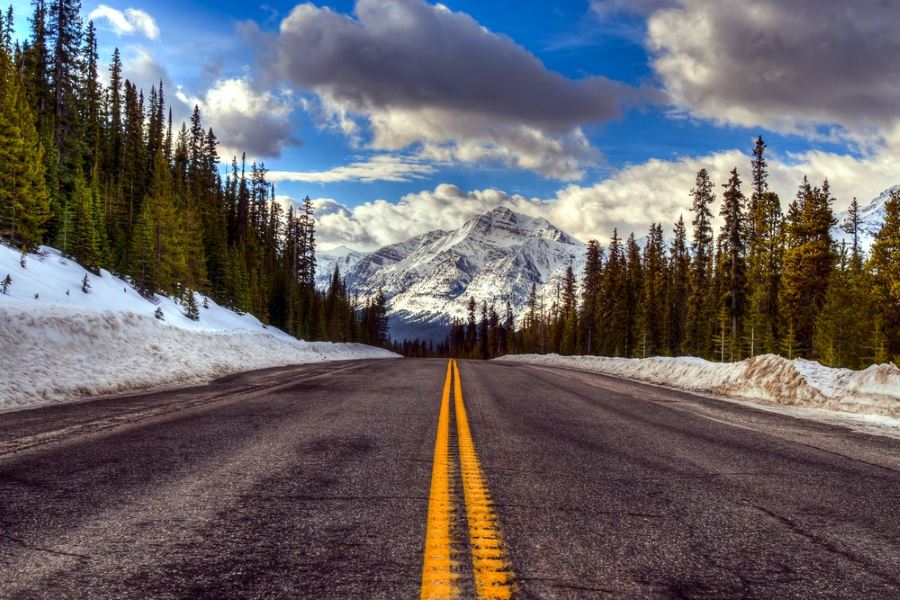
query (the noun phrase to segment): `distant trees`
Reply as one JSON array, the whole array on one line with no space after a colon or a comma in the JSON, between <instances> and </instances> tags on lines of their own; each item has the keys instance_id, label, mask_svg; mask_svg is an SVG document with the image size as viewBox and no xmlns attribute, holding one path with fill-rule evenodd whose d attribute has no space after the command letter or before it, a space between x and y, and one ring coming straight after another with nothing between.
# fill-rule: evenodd
<instances>
[{"instance_id":1,"label":"distant trees","mask_svg":"<svg viewBox=\"0 0 900 600\"><path fill-rule=\"evenodd\" d=\"M749 198L744 195L738 169L732 169L722 195L718 236L714 236L712 206L716 201L708 171L700 169L691 193L693 218L690 245L684 219L679 217L667 248L659 224L652 224L642 250L630 235L624 246L617 230L604 249L595 239L588 243L585 269L581 276L575 311L565 299L545 310L535 286L520 323L507 346L511 352L599 354L608 356L689 355L715 360L736 360L766 352L817 359L828 365L859 368L874 362L900 361L900 194L894 194L886 205L886 218L868 257L863 254L859 241L860 219L858 203L853 199L843 229L851 236L849 245L836 245L831 234L835 221L832 211L833 198L827 181L815 187L805 179L784 215L778 195L769 190L764 140L757 138L753 153ZM574 287L567 272L565 290ZM574 346L569 331L577 330Z\"/></svg>"}]
</instances>

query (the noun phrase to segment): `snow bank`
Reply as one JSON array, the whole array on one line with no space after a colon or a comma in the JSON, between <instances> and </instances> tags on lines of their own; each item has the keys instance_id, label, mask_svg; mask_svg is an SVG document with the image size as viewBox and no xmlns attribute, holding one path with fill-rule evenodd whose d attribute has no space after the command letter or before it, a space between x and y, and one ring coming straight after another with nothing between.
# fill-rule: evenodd
<instances>
[{"instance_id":1,"label":"snow bank","mask_svg":"<svg viewBox=\"0 0 900 600\"><path fill-rule=\"evenodd\" d=\"M512 355L499 360L574 368L694 391L791 406L814 407L840 411L900 418L900 369L890 364L874 365L862 371L828 368L816 362L801 359L789 360L773 355L763 355L735 363L715 363L692 357L632 359L585 356L564 356L552 355Z\"/></svg>"},{"instance_id":2,"label":"snow bank","mask_svg":"<svg viewBox=\"0 0 900 600\"><path fill-rule=\"evenodd\" d=\"M275 328L265 326L250 315L241 315L208 301L208 309L197 295L200 317L196 322L184 316L184 307L170 298L157 296L151 301L141 296L128 283L104 271L98 276L88 273L91 290L84 294L80 285L86 270L48 247L43 255L27 255L25 269L19 263L19 253L0 245L0 282L9 274L12 280L7 295L0 295L0 410L71 400L83 396L142 389L167 384L200 382L232 372L292 364L368 358L390 358L398 356L385 350L359 344L340 344L300 341ZM153 317L158 307L163 313L165 321Z\"/></svg>"}]
</instances>

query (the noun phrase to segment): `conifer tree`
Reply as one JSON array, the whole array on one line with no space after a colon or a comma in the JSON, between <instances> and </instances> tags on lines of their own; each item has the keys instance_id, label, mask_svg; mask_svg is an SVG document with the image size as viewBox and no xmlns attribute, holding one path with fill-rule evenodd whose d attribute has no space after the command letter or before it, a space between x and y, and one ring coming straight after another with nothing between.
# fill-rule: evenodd
<instances>
[{"instance_id":1,"label":"conifer tree","mask_svg":"<svg viewBox=\"0 0 900 600\"><path fill-rule=\"evenodd\" d=\"M43 155L32 112L28 103L21 75L12 65L4 51L0 57L0 138L0 159L5 167L0 172L0 231L5 230L11 245L35 248L42 242L46 224L50 217L50 200L43 174Z\"/></svg>"},{"instance_id":2,"label":"conifer tree","mask_svg":"<svg viewBox=\"0 0 900 600\"><path fill-rule=\"evenodd\" d=\"M819 361L828 366L836 367L845 366L857 368L861 365L869 331L869 320L864 317L870 312L869 296L860 285L862 272L854 267L845 245L842 245L835 268L831 275L823 307L817 316L813 346Z\"/></svg>"},{"instance_id":3,"label":"conifer tree","mask_svg":"<svg viewBox=\"0 0 900 600\"><path fill-rule=\"evenodd\" d=\"M785 317L791 324L793 341L800 356L812 355L812 341L816 317L824 304L834 260L833 244L830 231L835 222L831 208L832 200L827 180L821 188L811 187L805 179L796 201L792 203L786 228L788 244L784 259L784 272L780 303L784 307Z\"/></svg>"},{"instance_id":4,"label":"conifer tree","mask_svg":"<svg viewBox=\"0 0 900 600\"><path fill-rule=\"evenodd\" d=\"M741 182L735 167L731 172L729 180L724 186L723 201L720 216L724 219L720 239L725 259L723 278L724 282L723 297L729 317L732 354L741 355L736 350L742 334L741 326L746 304L746 287L747 283L745 250L746 226L744 210L744 197L741 191Z\"/></svg>"},{"instance_id":5,"label":"conifer tree","mask_svg":"<svg viewBox=\"0 0 900 600\"><path fill-rule=\"evenodd\" d=\"M571 265L566 270L562 293L561 320L562 322L560 346L559 352L564 355L570 355L575 353L576 349L578 323L577 318L577 285L574 272Z\"/></svg>"},{"instance_id":6,"label":"conifer tree","mask_svg":"<svg viewBox=\"0 0 900 600\"><path fill-rule=\"evenodd\" d=\"M78 262L95 273L99 272L101 256L98 232L95 227L94 198L79 167L76 171L71 201L72 215L71 254Z\"/></svg>"},{"instance_id":7,"label":"conifer tree","mask_svg":"<svg viewBox=\"0 0 900 600\"><path fill-rule=\"evenodd\" d=\"M900 363L900 192L893 192L885 205L885 221L875 238L869 263L872 274L872 288L873 298L877 307L874 339L873 344L875 350L876 358L887 359Z\"/></svg>"},{"instance_id":8,"label":"conifer tree","mask_svg":"<svg viewBox=\"0 0 900 600\"><path fill-rule=\"evenodd\" d=\"M689 298L691 270L690 253L688 249L686 229L683 218L680 216L674 227L674 237L669 252L669 281L666 306L667 310L666 319L667 327L668 353L672 355L679 355L685 339L685 323Z\"/></svg>"},{"instance_id":9,"label":"conifer tree","mask_svg":"<svg viewBox=\"0 0 900 600\"><path fill-rule=\"evenodd\" d=\"M654 223L650 228L648 239L643 251L643 282L640 299L638 336L635 341L637 345L634 354L644 357L665 352L667 345L664 340L665 301L668 287L666 262L662 228Z\"/></svg>"},{"instance_id":10,"label":"conifer tree","mask_svg":"<svg viewBox=\"0 0 900 600\"><path fill-rule=\"evenodd\" d=\"M587 354L594 354L597 347L596 332L600 306L599 297L601 292L602 278L602 249L596 240L590 240L587 247L582 292L581 313L580 320L581 328L579 345L582 353Z\"/></svg>"},{"instance_id":11,"label":"conifer tree","mask_svg":"<svg viewBox=\"0 0 900 600\"><path fill-rule=\"evenodd\" d=\"M692 190L693 234L691 247L693 255L691 278L691 289L688 302L687 317L683 347L683 352L690 355L703 356L708 354L711 334L709 327L711 317L708 302L708 297L713 256L713 236L710 206L715 200L712 183L706 170L702 168L697 174L695 186Z\"/></svg>"}]
</instances>

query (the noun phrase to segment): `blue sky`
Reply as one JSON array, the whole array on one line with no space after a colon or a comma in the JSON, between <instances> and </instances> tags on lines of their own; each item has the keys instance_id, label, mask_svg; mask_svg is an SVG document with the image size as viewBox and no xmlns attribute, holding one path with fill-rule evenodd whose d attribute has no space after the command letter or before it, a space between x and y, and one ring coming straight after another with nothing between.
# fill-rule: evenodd
<instances>
[{"instance_id":1,"label":"blue sky","mask_svg":"<svg viewBox=\"0 0 900 600\"><path fill-rule=\"evenodd\" d=\"M897 29L899 19L878 0L860 0L851 16L809 0L708 3L697 0L492 1L446 0L441 6L422 0L295 2L108 1L83 3L85 17L94 13L105 63L116 45L122 50L128 76L145 87L163 77L178 116L198 102L228 151L244 150L276 172L278 194L291 198L314 197L320 206L322 242L368 249L437 227L449 227L499 203L546 217L582 238L607 236L613 227L643 231L653 221L671 222L686 210L691 180L698 167L707 167L721 182L731 165L747 174L746 155L758 133L769 143L773 186L786 200L804 175L833 180L839 210L856 194L864 201L900 178L893 157L900 141L890 103L900 98L897 68L876 57L897 55L896 35L871 36ZM30 10L16 2L20 32ZM805 49L811 39L818 41L816 54Z\"/></svg>"}]
</instances>

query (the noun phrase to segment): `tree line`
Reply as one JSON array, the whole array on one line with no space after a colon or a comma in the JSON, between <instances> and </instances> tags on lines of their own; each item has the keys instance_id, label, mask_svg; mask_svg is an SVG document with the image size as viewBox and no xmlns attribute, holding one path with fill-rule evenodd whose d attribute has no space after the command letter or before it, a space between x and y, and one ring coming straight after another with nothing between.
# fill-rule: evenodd
<instances>
[{"instance_id":1,"label":"tree line","mask_svg":"<svg viewBox=\"0 0 900 600\"><path fill-rule=\"evenodd\" d=\"M900 362L900 193L894 193L886 204L886 219L869 253L860 248L861 218L859 205L854 197L842 226L851 242L836 244L831 232L836 220L832 210L833 197L827 180L817 187L805 179L783 213L780 197L769 189L765 141L758 137L753 151L750 187L746 192L736 167L722 186L719 233L714 236L712 211L717 200L714 185L705 169L698 171L692 197L691 233L682 217L675 223L670 243L665 242L662 224L652 224L642 248L633 233L623 240L616 230L605 247L595 240L588 243L585 269L579 282L570 266L554 300L547 304L533 287L524 318L511 339L510 351L631 357L687 355L722 361L734 361L762 353L815 359L829 366L855 368L888 361Z\"/></svg>"},{"instance_id":2,"label":"tree line","mask_svg":"<svg viewBox=\"0 0 900 600\"><path fill-rule=\"evenodd\" d=\"M265 165L234 158L222 177L214 130L204 126L199 107L195 106L190 121L174 128L171 106L167 105L162 81L145 93L125 77L118 48L108 68L109 85L101 84L96 30L92 22L83 26L80 0L33 0L30 36L24 43L13 41L13 10L0 15L0 186L0 238L14 248L30 251L47 242L96 273L101 267L128 279L148 298L160 292L192 303L194 290L302 338L387 344L384 298L380 296L360 305L348 292L337 270L325 292L315 290L315 219L309 197L300 208L283 209L275 199L274 185L267 181Z\"/></svg>"}]
</instances>

